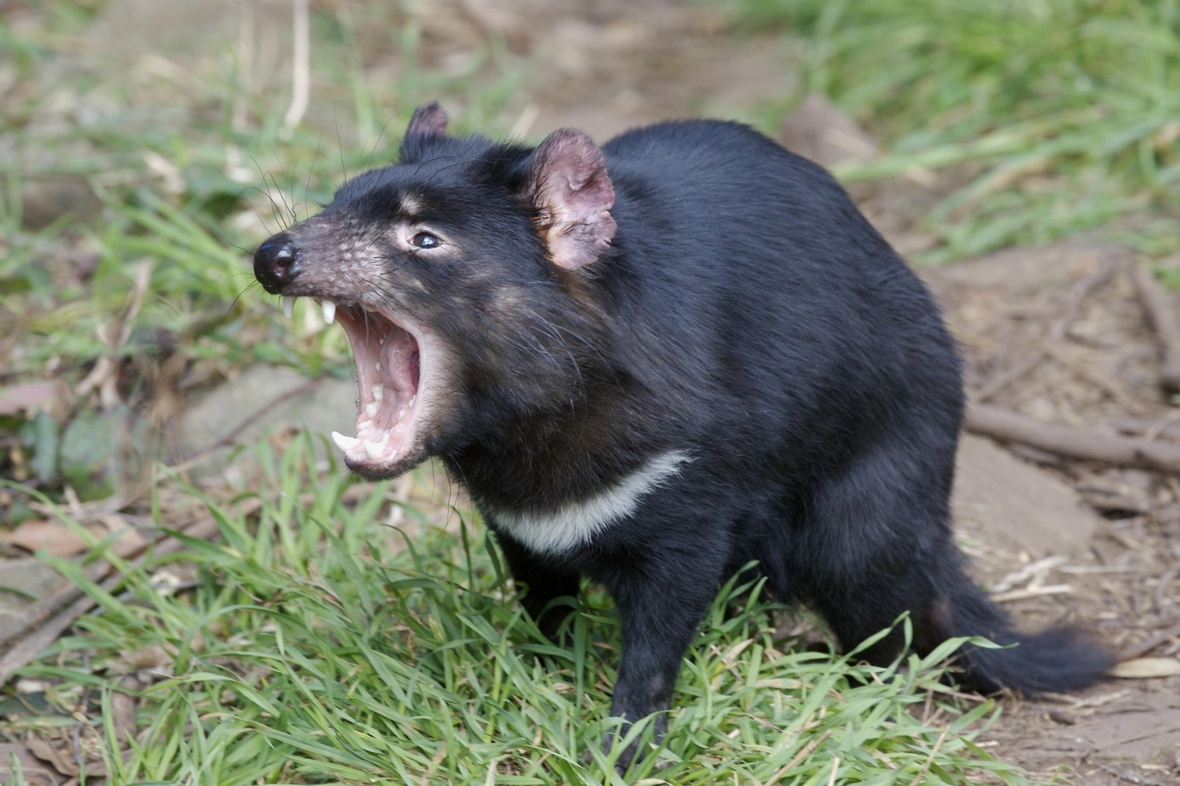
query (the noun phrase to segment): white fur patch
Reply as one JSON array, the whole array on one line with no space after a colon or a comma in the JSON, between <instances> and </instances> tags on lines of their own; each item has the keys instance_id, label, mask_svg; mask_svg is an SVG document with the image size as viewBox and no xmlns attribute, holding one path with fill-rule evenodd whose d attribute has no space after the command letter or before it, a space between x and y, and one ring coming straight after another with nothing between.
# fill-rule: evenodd
<instances>
[{"instance_id":1,"label":"white fur patch","mask_svg":"<svg viewBox=\"0 0 1180 786\"><path fill-rule=\"evenodd\" d=\"M560 553L587 542L611 524L634 513L642 497L679 473L681 464L692 459L686 452L672 451L655 457L613 486L586 499L571 503L555 512L543 513L495 511L495 522L516 539L534 551L542 553Z\"/></svg>"}]
</instances>

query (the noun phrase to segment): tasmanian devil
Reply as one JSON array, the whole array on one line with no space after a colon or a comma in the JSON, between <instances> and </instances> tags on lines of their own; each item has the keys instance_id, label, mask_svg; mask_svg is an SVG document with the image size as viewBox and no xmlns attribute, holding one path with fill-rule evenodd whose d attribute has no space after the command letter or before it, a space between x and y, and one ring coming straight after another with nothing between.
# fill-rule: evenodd
<instances>
[{"instance_id":1,"label":"tasmanian devil","mask_svg":"<svg viewBox=\"0 0 1180 786\"><path fill-rule=\"evenodd\" d=\"M581 576L603 584L617 603L624 643L611 712L630 721L667 708L682 658L720 584L752 561L778 599L800 601L821 614L845 648L853 646L910 612L916 649L926 652L950 636L979 635L1014 648L962 650L962 682L977 690L1059 691L1080 688L1102 676L1109 656L1066 628L1020 636L965 575L949 527L949 500L963 404L957 353L928 291L825 171L745 126L713 121L670 122L630 131L600 147L576 130L557 130L536 147L445 135L446 117L436 103L415 111L395 164L346 181L324 211L266 240L255 253L255 276L270 293L320 300L327 322L340 321L355 352L360 404L355 437L332 434L353 472L388 479L435 455L469 492L498 541L533 618L552 636L570 608L552 600L577 594ZM871 662L887 663L900 654L904 637L897 630L864 653Z\"/></svg>"}]
</instances>

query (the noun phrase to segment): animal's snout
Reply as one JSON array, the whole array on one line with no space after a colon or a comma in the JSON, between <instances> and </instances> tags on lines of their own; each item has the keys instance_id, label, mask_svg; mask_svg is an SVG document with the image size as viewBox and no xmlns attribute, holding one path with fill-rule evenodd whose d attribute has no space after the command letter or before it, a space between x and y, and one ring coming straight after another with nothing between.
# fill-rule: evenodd
<instances>
[{"instance_id":1,"label":"animal's snout","mask_svg":"<svg viewBox=\"0 0 1180 786\"><path fill-rule=\"evenodd\" d=\"M283 290L300 272L300 267L296 245L290 235L284 232L273 236L260 245L254 254L254 271L257 279L267 291L273 294L281 294Z\"/></svg>"}]
</instances>

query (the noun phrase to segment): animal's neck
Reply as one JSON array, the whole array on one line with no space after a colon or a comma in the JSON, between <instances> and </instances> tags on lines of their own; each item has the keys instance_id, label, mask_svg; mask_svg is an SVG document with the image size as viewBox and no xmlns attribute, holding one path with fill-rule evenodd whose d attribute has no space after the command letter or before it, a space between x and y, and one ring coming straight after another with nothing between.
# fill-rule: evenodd
<instances>
[{"instance_id":1,"label":"animal's neck","mask_svg":"<svg viewBox=\"0 0 1180 786\"><path fill-rule=\"evenodd\" d=\"M466 487L476 501L499 510L546 510L599 493L639 467L662 443L657 415L644 404L638 391L621 384L610 392L587 389L585 399L572 403L570 411L514 419L446 458L448 470Z\"/></svg>"}]
</instances>

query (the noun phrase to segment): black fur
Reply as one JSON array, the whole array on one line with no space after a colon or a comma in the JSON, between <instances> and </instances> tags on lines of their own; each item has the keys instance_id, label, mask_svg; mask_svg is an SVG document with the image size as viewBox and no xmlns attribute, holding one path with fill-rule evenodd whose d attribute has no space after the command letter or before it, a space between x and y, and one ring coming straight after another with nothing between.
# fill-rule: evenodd
<instances>
[{"instance_id":1,"label":"black fur","mask_svg":"<svg viewBox=\"0 0 1180 786\"><path fill-rule=\"evenodd\" d=\"M703 121L668 123L629 132L602 146L615 198L610 214L618 225L608 248L584 268L566 269L550 260L537 204L527 194L532 151L525 147L443 136L433 114L431 127L411 128L397 164L345 183L323 214L281 236L301 249L299 273L335 265L330 255L308 251L354 235L378 246L402 195L412 194L430 225L445 229L458 251L443 262L385 248L372 288L394 308L429 326L447 348L450 390L431 418L421 455L436 454L471 493L497 537L534 617L555 597L576 593L580 575L602 583L617 602L623 629L622 661L611 712L631 720L667 708L682 657L719 585L753 559L778 599L800 601L821 613L846 649L911 612L917 649L926 652L950 636L977 635L1020 646L1000 650L966 649L960 657L965 685L988 692L1004 687L1029 692L1071 690L1096 681L1110 664L1109 655L1064 629L1023 637L964 575L949 527L949 498L963 407L959 359L929 292L825 171L742 125ZM496 520L501 511L551 511L602 491L668 450L690 454L678 473L643 497L634 514L559 557L533 552ZM276 281L263 257L258 276L271 291L350 300L350 291ZM876 663L895 659L904 643L896 630L865 654ZM567 608L540 620L553 633Z\"/></svg>"}]
</instances>

